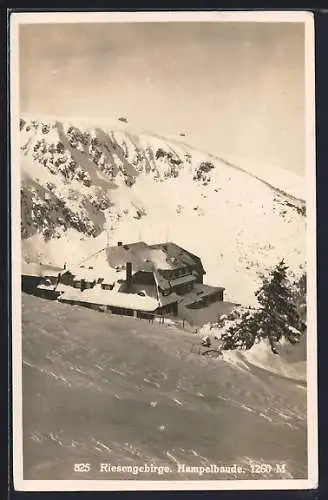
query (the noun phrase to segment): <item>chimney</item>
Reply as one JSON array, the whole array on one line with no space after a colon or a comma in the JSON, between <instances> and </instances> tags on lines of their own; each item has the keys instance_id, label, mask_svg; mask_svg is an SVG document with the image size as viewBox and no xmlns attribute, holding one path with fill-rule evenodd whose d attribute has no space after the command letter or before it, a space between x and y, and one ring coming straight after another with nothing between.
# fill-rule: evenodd
<instances>
[{"instance_id":1,"label":"chimney","mask_svg":"<svg viewBox=\"0 0 328 500\"><path fill-rule=\"evenodd\" d=\"M127 262L126 265L126 283L128 287L131 285L132 277L132 264L131 262Z\"/></svg>"},{"instance_id":2,"label":"chimney","mask_svg":"<svg viewBox=\"0 0 328 500\"><path fill-rule=\"evenodd\" d=\"M118 241L117 246L122 246L122 241Z\"/></svg>"}]
</instances>

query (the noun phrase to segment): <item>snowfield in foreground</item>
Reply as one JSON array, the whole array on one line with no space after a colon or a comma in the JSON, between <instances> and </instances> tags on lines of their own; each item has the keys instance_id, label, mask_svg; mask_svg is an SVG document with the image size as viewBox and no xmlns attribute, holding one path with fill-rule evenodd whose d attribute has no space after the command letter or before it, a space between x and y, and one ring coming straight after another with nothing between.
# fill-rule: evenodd
<instances>
[{"instance_id":1,"label":"snowfield in foreground","mask_svg":"<svg viewBox=\"0 0 328 500\"><path fill-rule=\"evenodd\" d=\"M209 359L192 352L192 346L200 341L195 335L166 325L150 324L146 321L96 312L84 308L65 305L23 294L23 381L24 479L164 479L168 480L205 479L274 479L307 478L306 386L304 382L284 377L284 370L295 361L289 354L281 357L281 371L276 373L260 367L250 358L238 363L230 359ZM163 476L144 474L138 475L99 473L99 463L134 465L166 465L171 471ZM195 466L240 464L244 471L242 477L226 473L201 476L177 472L178 464ZM274 471L270 474L251 474L251 464L271 464ZM74 463L90 462L92 469L89 473L74 473ZM284 472L275 470L276 464L284 464ZM299 352L296 363L301 359Z\"/></svg>"},{"instance_id":2,"label":"snowfield in foreground","mask_svg":"<svg viewBox=\"0 0 328 500\"><path fill-rule=\"evenodd\" d=\"M289 193L276 188L255 176L211 155L200 152L182 142L132 131L127 124L120 122L94 127L67 122L34 119L30 117L20 121L21 149L22 248L23 258L61 265L65 262L76 264L105 246L109 235L111 245L121 241L127 243L142 240L150 244L170 240L200 256L207 273L205 279L206 284L226 287L226 300L248 304L254 304L254 292L260 282L260 275L284 258L293 273L299 276L306 264L305 246L306 234L305 202Z\"/></svg>"}]
</instances>

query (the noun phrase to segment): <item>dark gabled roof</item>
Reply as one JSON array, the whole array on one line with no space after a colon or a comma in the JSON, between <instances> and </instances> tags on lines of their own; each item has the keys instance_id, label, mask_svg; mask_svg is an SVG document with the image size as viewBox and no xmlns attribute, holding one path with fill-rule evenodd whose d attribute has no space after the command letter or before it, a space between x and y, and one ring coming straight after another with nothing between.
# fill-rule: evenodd
<instances>
[{"instance_id":1,"label":"dark gabled roof","mask_svg":"<svg viewBox=\"0 0 328 500\"><path fill-rule=\"evenodd\" d=\"M177 263L171 267L177 268L183 266L189 266L198 265L202 270L205 274L205 271L202 265L201 259L197 256L188 251L183 248L172 242L166 242L168 243L163 243L152 245L151 248L161 249L165 252L168 257L170 261L174 261Z\"/></svg>"},{"instance_id":2,"label":"dark gabled roof","mask_svg":"<svg viewBox=\"0 0 328 500\"><path fill-rule=\"evenodd\" d=\"M148 245L144 242L137 242L124 245L120 245L106 249L107 260L110 266L114 268L118 266L124 266L127 262L131 262L134 273L141 270L146 271L172 269L176 269L181 267L198 265L205 274L200 258L188 251L171 242L152 245Z\"/></svg>"},{"instance_id":3,"label":"dark gabled roof","mask_svg":"<svg viewBox=\"0 0 328 500\"><path fill-rule=\"evenodd\" d=\"M110 247L106 249L106 254L107 260L110 266L114 268L118 266L124 266L127 262L131 262L134 271L141 270L151 270L153 266L150 266L151 262L146 262L148 258L149 254L149 248L147 244L143 242L137 242L135 243L127 244Z\"/></svg>"}]
</instances>

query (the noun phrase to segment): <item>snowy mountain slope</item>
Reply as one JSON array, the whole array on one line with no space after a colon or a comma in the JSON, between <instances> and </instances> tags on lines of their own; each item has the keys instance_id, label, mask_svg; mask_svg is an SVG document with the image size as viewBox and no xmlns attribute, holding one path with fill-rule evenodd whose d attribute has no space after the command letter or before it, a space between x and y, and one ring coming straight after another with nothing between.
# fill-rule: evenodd
<instances>
[{"instance_id":1,"label":"snowy mountain slope","mask_svg":"<svg viewBox=\"0 0 328 500\"><path fill-rule=\"evenodd\" d=\"M277 167L270 166L248 161L235 155L225 154L224 158L211 153L202 151L210 160L219 161L224 163L235 169L245 172L280 192L285 196L290 197L291 200L302 201L306 201L306 187L304 178L290 171ZM170 137L170 142L183 145L189 150L196 150L191 144L180 138L177 141L176 136ZM164 139L163 136L156 134L157 138Z\"/></svg>"},{"instance_id":2,"label":"snowy mountain slope","mask_svg":"<svg viewBox=\"0 0 328 500\"><path fill-rule=\"evenodd\" d=\"M107 315L78 306L73 307L23 294L23 378L24 478L37 480L54 479L96 479L222 480L241 479L240 474L178 474L176 463L201 466L213 463L220 465L239 464L245 468L242 479L302 479L307 477L306 387L304 383L287 378L281 372L278 377L267 363L265 371L249 360L207 358L191 351L196 340L189 332L117 315ZM138 465L151 464L171 467L170 474L159 476L155 474L105 474L99 472L99 463ZM263 468L252 473L251 464L278 464L285 464L284 470L269 472ZM74 471L74 463L91 463L91 472L82 474ZM282 367L290 369L292 360L279 357Z\"/></svg>"},{"instance_id":3,"label":"snowy mountain slope","mask_svg":"<svg viewBox=\"0 0 328 500\"><path fill-rule=\"evenodd\" d=\"M196 150L181 142L132 130L128 124L119 121L96 127L75 122L23 117L20 122L22 183L21 188L23 258L61 265L66 261L76 264L105 246L108 240L113 245L118 241L131 242L141 240L151 243L171 240L201 257L207 273L205 280L207 284L226 286L226 298L237 302L252 303L254 290L258 285L260 275L283 257L296 275L300 273L305 264L305 202L224 161ZM98 254L98 266L103 264L102 254Z\"/></svg>"}]
</instances>

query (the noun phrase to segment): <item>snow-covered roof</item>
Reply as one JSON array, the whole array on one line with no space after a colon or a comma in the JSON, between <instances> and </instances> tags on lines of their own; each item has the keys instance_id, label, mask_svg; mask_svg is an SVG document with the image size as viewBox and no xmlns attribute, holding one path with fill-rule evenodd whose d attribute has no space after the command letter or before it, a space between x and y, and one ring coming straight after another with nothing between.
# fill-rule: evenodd
<instances>
[{"instance_id":1,"label":"snow-covered roof","mask_svg":"<svg viewBox=\"0 0 328 500\"><path fill-rule=\"evenodd\" d=\"M159 298L160 304L161 306L165 306L171 304L173 304L181 300L181 296L180 298L175 292L173 292L166 296L159 294Z\"/></svg>"},{"instance_id":2,"label":"snow-covered roof","mask_svg":"<svg viewBox=\"0 0 328 500\"><path fill-rule=\"evenodd\" d=\"M22 275L35 276L41 276L40 269L40 265L36 263L30 263L22 262L21 269L21 273Z\"/></svg>"},{"instance_id":3,"label":"snow-covered roof","mask_svg":"<svg viewBox=\"0 0 328 500\"><path fill-rule=\"evenodd\" d=\"M102 278L104 283L113 283L121 279L125 279L127 273L123 270L118 271L108 266L104 267L103 265L102 267L90 269L86 268L76 267L72 267L67 270L74 275L74 280L77 281L83 279L91 282Z\"/></svg>"},{"instance_id":4,"label":"snow-covered roof","mask_svg":"<svg viewBox=\"0 0 328 500\"><path fill-rule=\"evenodd\" d=\"M205 298L210 296L220 291L226 290L222 287L215 287L203 284L196 283L194 286L194 290L187 294L183 300L183 304L185 305L189 305L200 301Z\"/></svg>"},{"instance_id":5,"label":"snow-covered roof","mask_svg":"<svg viewBox=\"0 0 328 500\"><path fill-rule=\"evenodd\" d=\"M87 289L82 292L80 290L72 288L66 291L60 296L59 300L65 301L76 301L93 304L97 304L143 311L153 311L158 308L159 304L157 300L151 297L145 297L135 294L103 290L99 285L91 289Z\"/></svg>"},{"instance_id":6,"label":"snow-covered roof","mask_svg":"<svg viewBox=\"0 0 328 500\"><path fill-rule=\"evenodd\" d=\"M97 276L94 272L94 271L86 269L82 269L75 273L74 274L74 281L79 281L83 279L86 281L92 282L96 280L97 280Z\"/></svg>"},{"instance_id":7,"label":"snow-covered roof","mask_svg":"<svg viewBox=\"0 0 328 500\"><path fill-rule=\"evenodd\" d=\"M63 269L59 267L50 265L33 262L29 263L22 261L21 266L21 273L22 275L31 276L41 276L39 277L48 276L58 276L58 273L63 271Z\"/></svg>"},{"instance_id":8,"label":"snow-covered roof","mask_svg":"<svg viewBox=\"0 0 328 500\"><path fill-rule=\"evenodd\" d=\"M156 269L175 269L187 266L192 266L196 263L201 265L201 260L196 256L192 254L188 251L171 242L152 245L148 245L144 242L135 242L137 243L123 244L107 248L107 259L111 268L119 265L123 265L127 262L131 262L133 270L139 270L150 271Z\"/></svg>"},{"instance_id":9,"label":"snow-covered roof","mask_svg":"<svg viewBox=\"0 0 328 500\"><path fill-rule=\"evenodd\" d=\"M149 248L160 250L165 254L166 258L171 265L166 268L174 268L172 269L188 266L192 266L196 264L200 265L202 268L201 260L198 256L172 242L162 243L153 245Z\"/></svg>"},{"instance_id":10,"label":"snow-covered roof","mask_svg":"<svg viewBox=\"0 0 328 500\"><path fill-rule=\"evenodd\" d=\"M127 262L131 262L134 271L140 270L151 271L153 268L153 263L149 257L149 248L147 244L143 242L137 242L135 243L127 244L109 247L106 252L109 265L114 268L118 266L124 266Z\"/></svg>"}]
</instances>

